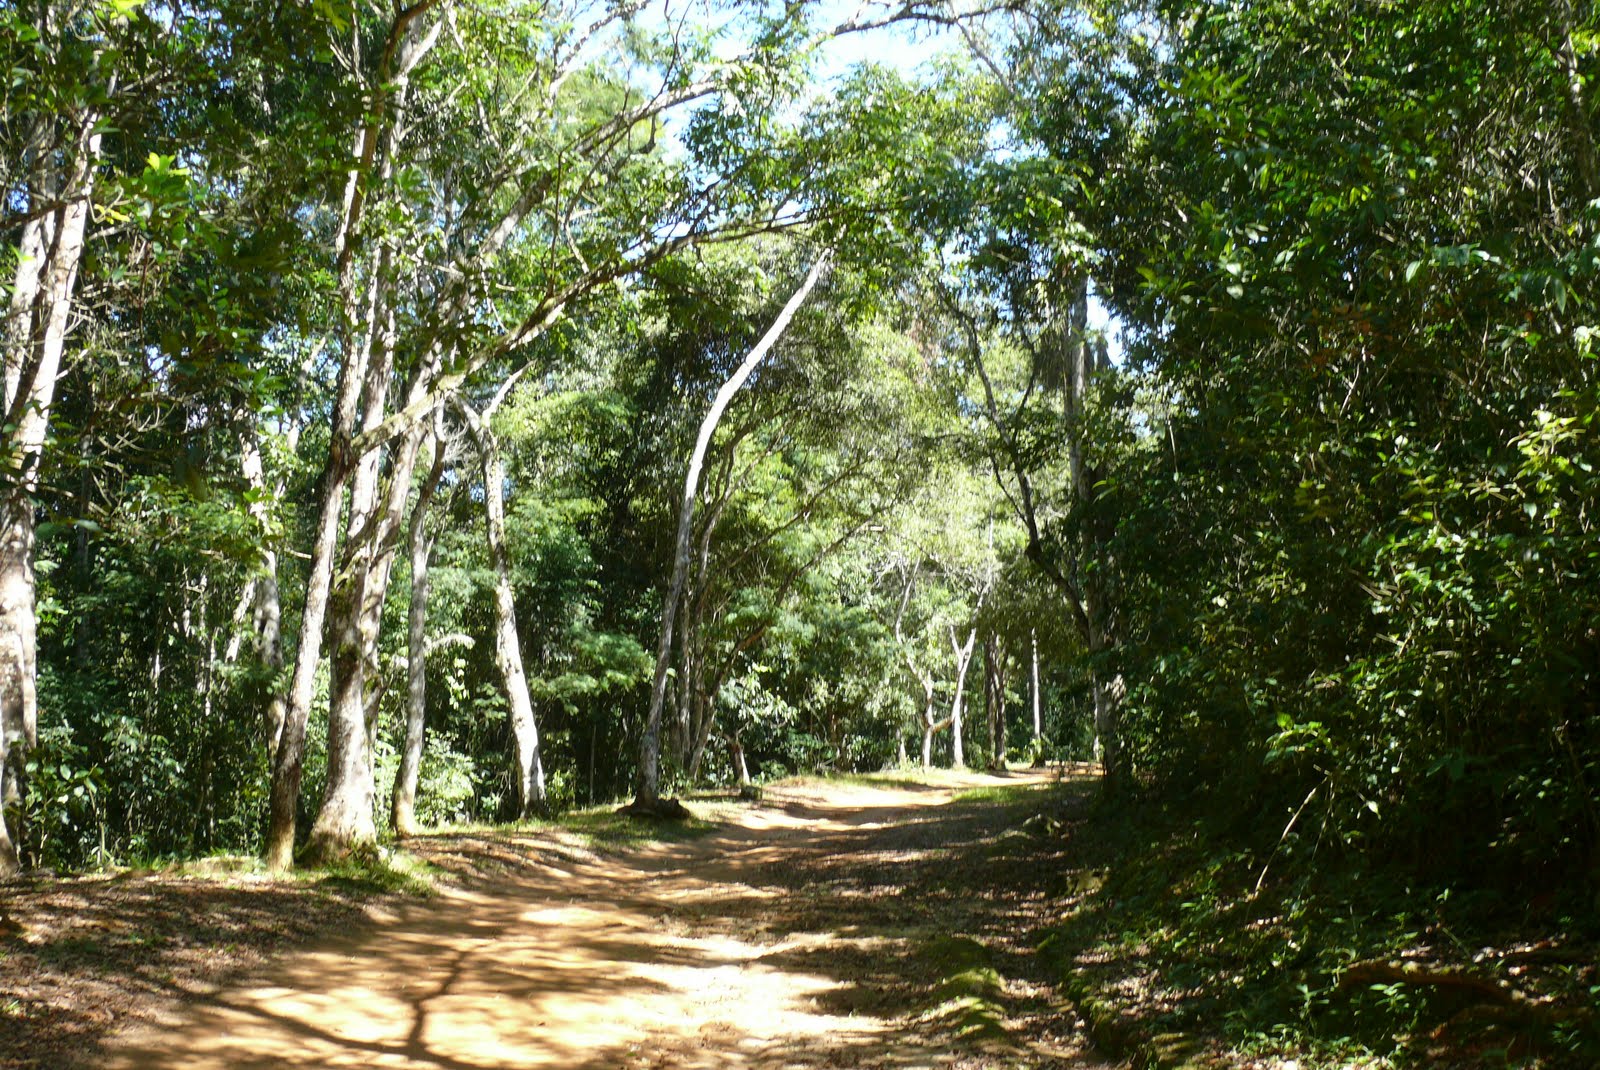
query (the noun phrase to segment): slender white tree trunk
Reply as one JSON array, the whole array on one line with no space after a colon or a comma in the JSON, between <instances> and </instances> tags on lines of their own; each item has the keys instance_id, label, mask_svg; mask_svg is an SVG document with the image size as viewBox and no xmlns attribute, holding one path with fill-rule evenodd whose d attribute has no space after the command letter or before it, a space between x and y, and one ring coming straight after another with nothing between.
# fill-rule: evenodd
<instances>
[{"instance_id":1,"label":"slender white tree trunk","mask_svg":"<svg viewBox=\"0 0 1600 1070\"><path fill-rule=\"evenodd\" d=\"M1031 683L1033 740L1037 741L1042 739L1042 702L1040 682L1040 663L1038 645L1036 632L1030 632L1031 658Z\"/></svg>"},{"instance_id":2,"label":"slender white tree trunk","mask_svg":"<svg viewBox=\"0 0 1600 1070\"><path fill-rule=\"evenodd\" d=\"M540 732L529 692L515 612L514 591L505 532L504 495L505 475L503 463L489 421L513 384L508 382L480 416L458 398L457 407L478 445L484 482L485 532L489 555L497 578L494 595L495 614L496 661L508 704L513 741L519 817L527 818L547 808L545 771L542 764Z\"/></svg>"},{"instance_id":3,"label":"slender white tree trunk","mask_svg":"<svg viewBox=\"0 0 1600 1070\"><path fill-rule=\"evenodd\" d=\"M262 543L256 574L247 584L235 614L236 622L241 623L247 615L251 620L251 632L261 664L275 675L283 668L280 594L277 579L278 555L270 543ZM282 494L281 483L275 495L269 493L256 430L252 427L240 437L241 472L254 495L247 508L250 514L264 530L270 521L270 502ZM275 680L265 713L264 733L268 755L275 753L282 730L286 699ZM225 659L231 663L238 659L245 631L241 627L230 637Z\"/></svg>"},{"instance_id":4,"label":"slender white tree trunk","mask_svg":"<svg viewBox=\"0 0 1600 1070\"><path fill-rule=\"evenodd\" d=\"M819 258L772 325L719 390L702 424L689 460L680 506L672 573L662 610L660 635L649 709L640 744L636 802L649 808L660 801L660 777L661 719L673 646L673 627L683 590L690 557L693 516L705 454L724 411L785 330L822 275L828 261L827 253Z\"/></svg>"},{"instance_id":5,"label":"slender white tree trunk","mask_svg":"<svg viewBox=\"0 0 1600 1070\"><path fill-rule=\"evenodd\" d=\"M81 262L101 143L97 113L77 116L76 134L58 148L66 163L39 162L29 192L29 206L55 204L23 225L11 296L0 341L4 348L4 407L0 414L0 470L4 475L0 497L0 877L19 869L20 818L26 753L37 741L37 619L34 570L35 523L34 495Z\"/></svg>"},{"instance_id":6,"label":"slender white tree trunk","mask_svg":"<svg viewBox=\"0 0 1600 1070\"><path fill-rule=\"evenodd\" d=\"M912 676L922 687L924 700L920 727L922 733L921 756L921 766L924 770L931 768L933 740L936 733L951 723L948 719L939 722L935 713L935 684L931 673L925 673L920 669L907 644L903 632L903 621L914 587L916 576L915 568L906 572L901 602L895 619L894 632L896 643Z\"/></svg>"},{"instance_id":7,"label":"slender white tree trunk","mask_svg":"<svg viewBox=\"0 0 1600 1070\"><path fill-rule=\"evenodd\" d=\"M964 714L964 684L971 662L978 628L974 625L964 643L960 643L954 625L949 628L949 638L956 663L956 674L955 689L948 720L952 730L952 768L965 769L963 738Z\"/></svg>"}]
</instances>

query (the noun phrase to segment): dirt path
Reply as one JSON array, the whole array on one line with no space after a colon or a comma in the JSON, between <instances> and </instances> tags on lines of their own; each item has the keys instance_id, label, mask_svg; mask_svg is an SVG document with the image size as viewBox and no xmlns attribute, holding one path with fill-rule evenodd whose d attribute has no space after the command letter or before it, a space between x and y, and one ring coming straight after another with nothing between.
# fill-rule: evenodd
<instances>
[{"instance_id":1,"label":"dirt path","mask_svg":"<svg viewBox=\"0 0 1600 1070\"><path fill-rule=\"evenodd\" d=\"M439 837L422 849L444 867L477 871L434 899L401 903L343 937L283 957L256 975L118 1038L93 1063L108 1069L258 1070L307 1067L692 1070L718 1068L1096 1067L1072 1019L1035 975L1030 936L1060 870L1045 844L1019 833L1005 800L953 800L956 788L1046 780L1023 774L1004 781L976 775L940 787L818 784L781 789L706 837L600 854L547 838Z\"/></svg>"}]
</instances>

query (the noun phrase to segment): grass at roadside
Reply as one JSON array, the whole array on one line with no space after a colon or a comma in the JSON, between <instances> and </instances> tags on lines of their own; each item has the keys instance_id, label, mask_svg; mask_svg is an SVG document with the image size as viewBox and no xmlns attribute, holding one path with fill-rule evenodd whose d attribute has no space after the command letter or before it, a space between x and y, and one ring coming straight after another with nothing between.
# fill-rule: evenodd
<instances>
[{"instance_id":1,"label":"grass at roadside","mask_svg":"<svg viewBox=\"0 0 1600 1070\"><path fill-rule=\"evenodd\" d=\"M702 801L690 803L691 817L687 820L660 820L634 817L619 813L614 806L573 811L548 821L534 822L524 826L535 830L552 828L567 831L597 850L661 843L689 842L713 832L725 823L725 811L734 804L722 801Z\"/></svg>"}]
</instances>

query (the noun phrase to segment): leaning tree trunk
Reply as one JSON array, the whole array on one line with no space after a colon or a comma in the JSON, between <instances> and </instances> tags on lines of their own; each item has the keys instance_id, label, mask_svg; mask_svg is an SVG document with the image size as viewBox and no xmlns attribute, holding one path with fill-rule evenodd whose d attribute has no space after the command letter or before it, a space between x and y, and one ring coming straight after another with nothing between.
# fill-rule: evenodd
<instances>
[{"instance_id":1,"label":"leaning tree trunk","mask_svg":"<svg viewBox=\"0 0 1600 1070\"><path fill-rule=\"evenodd\" d=\"M26 753L37 740L37 621L34 572L35 520L34 496L83 250L101 143L97 113L80 115L69 143L57 146L65 162L57 164L54 151L42 152L28 190L27 207L41 213L23 224L12 291L0 342L4 348L4 409L0 413L0 466L8 472L0 496L0 877L18 871L20 826L13 835L14 820L21 810Z\"/></svg>"},{"instance_id":2,"label":"leaning tree trunk","mask_svg":"<svg viewBox=\"0 0 1600 1070\"><path fill-rule=\"evenodd\" d=\"M771 326L719 390L702 424L689 460L679 512L672 573L661 614L661 630L648 712L640 743L635 805L646 810L658 806L660 799L661 719L673 646L673 626L683 591L690 556L693 516L705 454L722 415L733 398L780 337L823 273L829 255L821 255Z\"/></svg>"},{"instance_id":3,"label":"leaning tree trunk","mask_svg":"<svg viewBox=\"0 0 1600 1070\"><path fill-rule=\"evenodd\" d=\"M747 791L752 787L752 783L747 764L745 751L739 733L728 735L727 740L731 762L736 780L737 787L743 791Z\"/></svg>"}]
</instances>

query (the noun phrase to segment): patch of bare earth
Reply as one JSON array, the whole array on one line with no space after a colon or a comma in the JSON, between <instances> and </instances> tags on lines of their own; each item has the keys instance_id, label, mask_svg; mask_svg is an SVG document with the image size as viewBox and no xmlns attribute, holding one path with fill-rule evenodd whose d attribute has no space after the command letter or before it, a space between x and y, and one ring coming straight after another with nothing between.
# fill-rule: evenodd
<instances>
[{"instance_id":1,"label":"patch of bare earth","mask_svg":"<svg viewBox=\"0 0 1600 1070\"><path fill-rule=\"evenodd\" d=\"M0 908L8 922L0 933L0 1068L7 1070L49 1070L94 1060L92 1055L112 1031L150 1016L159 1008L203 996L228 979L262 966L273 954L364 918L360 895L354 891L251 876L182 876L146 873L64 879L37 877L0 885Z\"/></svg>"},{"instance_id":2,"label":"patch of bare earth","mask_svg":"<svg viewBox=\"0 0 1600 1070\"><path fill-rule=\"evenodd\" d=\"M484 834L427 837L413 849L456 877L437 898L386 902L341 934L280 955L215 990L139 981L130 988L145 1018L94 1051L90 1063L111 1070L179 1066L192 1070L263 1070L282 1067L529 1068L660 1070L859 1068L1086 1068L1098 1066L1031 951L1060 871L1059 844L1015 832L1030 802L956 800L956 788L1008 782L975 775L927 786L804 784L769 792L762 805L732 811L727 823L701 838L596 852L569 836ZM132 959L123 959L106 980L112 985ZM1011 778L1043 788L1045 777Z\"/></svg>"}]
</instances>

